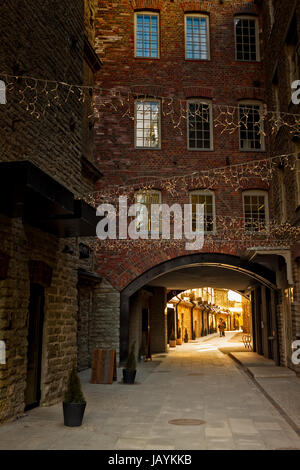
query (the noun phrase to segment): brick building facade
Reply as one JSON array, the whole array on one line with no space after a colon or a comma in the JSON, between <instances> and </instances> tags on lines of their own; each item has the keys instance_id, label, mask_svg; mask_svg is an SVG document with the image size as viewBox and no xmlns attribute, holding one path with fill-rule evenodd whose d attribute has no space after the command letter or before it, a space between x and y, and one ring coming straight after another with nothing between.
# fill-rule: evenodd
<instances>
[{"instance_id":1,"label":"brick building facade","mask_svg":"<svg viewBox=\"0 0 300 470\"><path fill-rule=\"evenodd\" d=\"M264 112L265 100L263 29L260 1L193 1L125 0L120 2L100 1L96 49L103 62L101 73L97 75L97 85L102 88L103 97L121 97L115 107L98 106L100 118L95 127L96 158L104 173L104 177L98 185L100 194L106 185L127 185L127 194L131 202L139 200L139 188L146 193L144 201L186 204L195 200L203 200L207 205L207 236L202 250L188 253L181 243L165 249L149 245L148 250L141 252L133 248L114 252L102 245L98 263L98 272L120 295L120 324L116 325L115 338L120 334L121 360L126 357L129 343L135 340L140 344L140 331L145 300L144 287L152 296L148 302L148 315L153 326L151 336L154 352L166 350L166 320L162 315L168 298L168 282L160 284L156 277L167 275L167 271L192 265L203 266L202 277L206 276L206 269L214 264L217 277L219 267L226 266L237 272L246 271L257 283L251 281L244 287L252 296L254 347L258 352L279 362L278 343L282 330L277 323L277 279L287 276L285 263L276 252L272 256L240 240L228 242L221 235L221 218L243 220L249 207L263 207L265 219L274 218L272 188L266 179L260 178L259 174L245 178L238 189L222 179L211 188L209 180L187 178L175 192L159 179L146 191L145 187L151 176L170 179L195 172L261 160L268 156L269 136L263 137L240 122L233 132L223 132L217 121L221 109L234 113L237 120L243 106L250 111L253 121ZM224 270L224 278L212 287L235 288ZM189 287L206 287L201 279L201 285ZM201 112L200 123L195 116Z\"/></svg>"}]
</instances>

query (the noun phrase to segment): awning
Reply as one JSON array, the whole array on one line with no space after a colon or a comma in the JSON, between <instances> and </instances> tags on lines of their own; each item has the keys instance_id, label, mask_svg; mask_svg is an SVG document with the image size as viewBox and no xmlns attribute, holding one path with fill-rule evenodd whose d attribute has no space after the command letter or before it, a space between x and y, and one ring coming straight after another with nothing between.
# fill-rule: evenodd
<instances>
[{"instance_id":1,"label":"awning","mask_svg":"<svg viewBox=\"0 0 300 470\"><path fill-rule=\"evenodd\" d=\"M18 162L10 162L0 163L0 211L11 217L21 217L24 224L29 224L62 238L69 237L75 237L96 236L96 225L99 220L96 216L96 210L84 201L80 200L75 200L74 194L43 171L29 161L20 161Z\"/></svg>"}]
</instances>

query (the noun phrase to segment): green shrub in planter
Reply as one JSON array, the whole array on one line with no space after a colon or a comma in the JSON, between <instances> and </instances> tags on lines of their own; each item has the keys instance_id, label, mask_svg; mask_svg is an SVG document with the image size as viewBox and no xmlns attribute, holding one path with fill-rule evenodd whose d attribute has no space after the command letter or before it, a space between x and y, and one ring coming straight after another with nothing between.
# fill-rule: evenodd
<instances>
[{"instance_id":1,"label":"green shrub in planter","mask_svg":"<svg viewBox=\"0 0 300 470\"><path fill-rule=\"evenodd\" d=\"M67 387L64 398L63 406L64 420L64 424L71 427L80 426L82 423L84 413L86 405L86 401L82 392L80 380L75 365L70 373L68 381Z\"/></svg>"}]
</instances>

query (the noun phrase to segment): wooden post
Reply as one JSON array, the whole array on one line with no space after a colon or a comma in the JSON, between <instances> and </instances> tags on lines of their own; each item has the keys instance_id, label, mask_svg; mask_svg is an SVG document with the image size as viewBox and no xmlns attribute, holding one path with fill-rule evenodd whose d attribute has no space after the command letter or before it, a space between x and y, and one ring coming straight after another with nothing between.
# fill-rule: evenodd
<instances>
[{"instance_id":1,"label":"wooden post","mask_svg":"<svg viewBox=\"0 0 300 470\"><path fill-rule=\"evenodd\" d=\"M269 349L268 330L268 326L267 305L266 286L261 286L261 303L262 325L262 337L263 351L263 355L267 358L271 357L270 356Z\"/></svg>"}]
</instances>

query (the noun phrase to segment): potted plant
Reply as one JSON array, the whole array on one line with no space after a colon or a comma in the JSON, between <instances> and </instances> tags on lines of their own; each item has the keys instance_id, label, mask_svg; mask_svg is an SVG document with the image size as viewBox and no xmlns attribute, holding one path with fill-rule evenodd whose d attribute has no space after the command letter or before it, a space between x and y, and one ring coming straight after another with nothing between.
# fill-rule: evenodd
<instances>
[{"instance_id":1,"label":"potted plant","mask_svg":"<svg viewBox=\"0 0 300 470\"><path fill-rule=\"evenodd\" d=\"M78 376L77 371L75 365L74 366L70 373L68 381L67 387L64 398L63 407L64 421L64 425L72 427L79 426L82 424L83 417L86 406L86 402L84 396L82 392L80 380Z\"/></svg>"},{"instance_id":2,"label":"potted plant","mask_svg":"<svg viewBox=\"0 0 300 470\"><path fill-rule=\"evenodd\" d=\"M131 347L130 353L129 353L125 367L124 369L123 367L123 383L129 384L133 384L135 380L136 372L136 367L135 346L135 342L134 342Z\"/></svg>"},{"instance_id":3,"label":"potted plant","mask_svg":"<svg viewBox=\"0 0 300 470\"><path fill-rule=\"evenodd\" d=\"M185 328L185 332L184 341L186 343L188 343L189 339L188 337L187 328Z\"/></svg>"},{"instance_id":4,"label":"potted plant","mask_svg":"<svg viewBox=\"0 0 300 470\"><path fill-rule=\"evenodd\" d=\"M178 330L178 334L176 342L177 345L182 345L181 329L180 327Z\"/></svg>"},{"instance_id":5,"label":"potted plant","mask_svg":"<svg viewBox=\"0 0 300 470\"><path fill-rule=\"evenodd\" d=\"M176 347L176 340L174 331L173 329L170 336L169 345L169 346L173 348Z\"/></svg>"}]
</instances>

